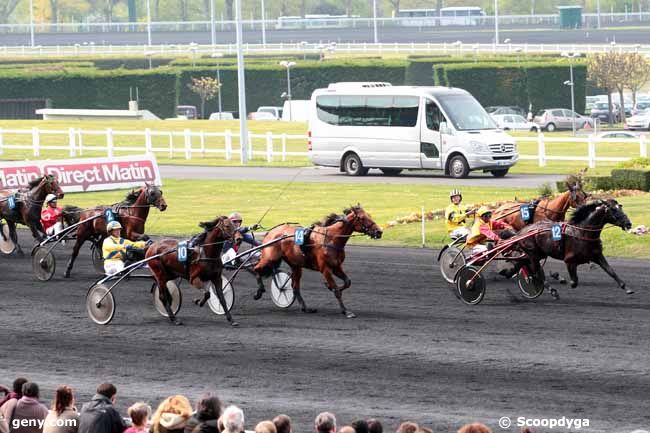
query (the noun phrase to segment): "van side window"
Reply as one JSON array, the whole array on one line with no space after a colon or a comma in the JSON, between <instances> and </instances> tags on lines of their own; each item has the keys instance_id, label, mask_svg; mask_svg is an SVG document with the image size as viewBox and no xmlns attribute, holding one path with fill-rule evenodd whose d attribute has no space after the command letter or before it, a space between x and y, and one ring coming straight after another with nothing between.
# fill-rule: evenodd
<instances>
[{"instance_id":1,"label":"van side window","mask_svg":"<svg viewBox=\"0 0 650 433\"><path fill-rule=\"evenodd\" d=\"M413 127L418 123L419 97L415 96L380 96L344 95L340 96L324 95L316 98L317 117L322 121L329 124L339 126L377 126L400 127Z\"/></svg>"},{"instance_id":2,"label":"van side window","mask_svg":"<svg viewBox=\"0 0 650 433\"><path fill-rule=\"evenodd\" d=\"M427 128L434 131L439 131L441 122L445 121L444 116L436 103L432 101L427 100L426 105L426 120Z\"/></svg>"}]
</instances>

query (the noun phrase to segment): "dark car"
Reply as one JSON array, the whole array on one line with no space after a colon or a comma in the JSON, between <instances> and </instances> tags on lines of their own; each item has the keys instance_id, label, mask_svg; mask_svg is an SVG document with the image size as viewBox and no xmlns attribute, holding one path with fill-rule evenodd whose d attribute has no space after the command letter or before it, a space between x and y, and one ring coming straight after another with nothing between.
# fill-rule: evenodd
<instances>
[{"instance_id":1,"label":"dark car","mask_svg":"<svg viewBox=\"0 0 650 433\"><path fill-rule=\"evenodd\" d=\"M609 117L608 102L597 102L592 108L590 115L593 118L598 118L602 122L609 122ZM621 117L619 105L613 102L612 113L614 122L619 122L622 120Z\"/></svg>"},{"instance_id":2,"label":"dark car","mask_svg":"<svg viewBox=\"0 0 650 433\"><path fill-rule=\"evenodd\" d=\"M527 114L524 109L516 106L489 106L484 109L490 114L493 115L520 115L526 119Z\"/></svg>"}]
</instances>

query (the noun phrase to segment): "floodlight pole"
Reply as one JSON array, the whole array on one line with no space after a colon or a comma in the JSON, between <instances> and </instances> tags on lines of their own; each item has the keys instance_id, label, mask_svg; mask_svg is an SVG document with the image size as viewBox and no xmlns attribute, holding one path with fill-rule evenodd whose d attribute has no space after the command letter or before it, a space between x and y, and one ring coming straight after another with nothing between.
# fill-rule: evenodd
<instances>
[{"instance_id":1,"label":"floodlight pole","mask_svg":"<svg viewBox=\"0 0 650 433\"><path fill-rule=\"evenodd\" d=\"M237 58L238 86L240 135L240 145L241 151L240 160L242 164L247 164L248 160L248 141L247 120L246 97L243 50L242 20L241 11L241 0L235 0L236 8L236 32L237 54Z\"/></svg>"}]
</instances>

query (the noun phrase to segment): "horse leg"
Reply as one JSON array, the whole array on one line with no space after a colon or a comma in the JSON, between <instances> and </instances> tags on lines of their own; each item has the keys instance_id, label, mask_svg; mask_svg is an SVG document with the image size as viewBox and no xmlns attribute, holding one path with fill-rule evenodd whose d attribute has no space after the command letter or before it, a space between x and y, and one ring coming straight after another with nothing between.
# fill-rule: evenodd
<instances>
[{"instance_id":1,"label":"horse leg","mask_svg":"<svg viewBox=\"0 0 650 433\"><path fill-rule=\"evenodd\" d=\"M167 286L167 282L171 280L166 277L157 277L157 274L154 273L157 282L159 286L159 298L163 305L168 315L168 317L172 324L177 325L182 325L182 321L177 318L172 310L172 297Z\"/></svg>"},{"instance_id":2,"label":"horse leg","mask_svg":"<svg viewBox=\"0 0 650 433\"><path fill-rule=\"evenodd\" d=\"M292 288L296 298L301 306L301 310L305 313L315 313L318 311L315 309L307 308L306 304L302 297L300 290L300 281L302 273L302 267L292 267L292 276L291 274L292 282Z\"/></svg>"},{"instance_id":3,"label":"horse leg","mask_svg":"<svg viewBox=\"0 0 650 433\"><path fill-rule=\"evenodd\" d=\"M625 290L628 295L635 292L626 288L626 284L620 279L615 271L611 267L604 256L601 253L594 259L592 261L599 265L603 270L615 280L621 289Z\"/></svg>"},{"instance_id":4,"label":"horse leg","mask_svg":"<svg viewBox=\"0 0 650 433\"><path fill-rule=\"evenodd\" d=\"M24 253L18 241L16 223L12 221L7 221L7 224L9 228L10 233L10 237L12 241L16 246L16 253L21 256L24 256Z\"/></svg>"},{"instance_id":5,"label":"horse leg","mask_svg":"<svg viewBox=\"0 0 650 433\"><path fill-rule=\"evenodd\" d=\"M342 313L348 318L355 318L356 316L354 313L346 309L342 300L342 291L350 287L351 283L350 279L344 272L340 265L331 271L339 278L344 281L344 285L340 288L336 287L334 293L339 303ZM333 277L331 282L334 282ZM331 273L330 276L331 279Z\"/></svg>"},{"instance_id":6,"label":"horse leg","mask_svg":"<svg viewBox=\"0 0 650 433\"><path fill-rule=\"evenodd\" d=\"M85 242L85 238L78 237L73 248L72 254L68 262L66 270L64 274L64 278L69 278L75 261L84 242Z\"/></svg>"},{"instance_id":7,"label":"horse leg","mask_svg":"<svg viewBox=\"0 0 650 433\"><path fill-rule=\"evenodd\" d=\"M570 277L570 287L575 289L578 285L579 280L577 272L577 264L573 263L566 263L566 267Z\"/></svg>"},{"instance_id":8,"label":"horse leg","mask_svg":"<svg viewBox=\"0 0 650 433\"><path fill-rule=\"evenodd\" d=\"M226 317L231 326L238 326L237 322L233 320L229 310L228 309L223 290L221 277L216 279L211 281L214 285L217 296L220 303L222 307L225 312ZM209 291L208 296L209 298Z\"/></svg>"}]
</instances>

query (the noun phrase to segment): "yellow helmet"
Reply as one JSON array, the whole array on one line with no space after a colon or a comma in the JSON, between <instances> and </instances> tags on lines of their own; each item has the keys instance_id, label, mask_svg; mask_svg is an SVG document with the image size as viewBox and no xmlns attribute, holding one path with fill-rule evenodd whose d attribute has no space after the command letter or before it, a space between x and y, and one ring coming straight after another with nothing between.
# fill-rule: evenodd
<instances>
[{"instance_id":1,"label":"yellow helmet","mask_svg":"<svg viewBox=\"0 0 650 433\"><path fill-rule=\"evenodd\" d=\"M122 225L117 221L112 221L107 224L107 232L109 233L113 230L118 229L122 229Z\"/></svg>"},{"instance_id":2,"label":"yellow helmet","mask_svg":"<svg viewBox=\"0 0 650 433\"><path fill-rule=\"evenodd\" d=\"M480 217L484 216L484 215L489 213L490 215L492 212L492 210L485 206L481 206L477 212L477 215Z\"/></svg>"}]
</instances>

